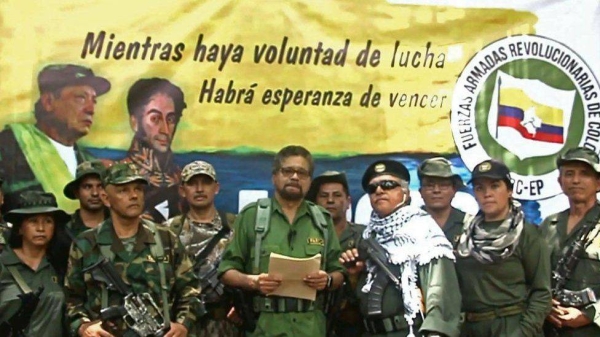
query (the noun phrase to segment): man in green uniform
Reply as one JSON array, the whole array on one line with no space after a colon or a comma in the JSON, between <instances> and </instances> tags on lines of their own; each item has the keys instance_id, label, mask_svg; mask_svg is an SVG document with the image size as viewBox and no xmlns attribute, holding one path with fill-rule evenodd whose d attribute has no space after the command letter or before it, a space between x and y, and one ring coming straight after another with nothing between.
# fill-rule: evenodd
<instances>
[{"instance_id":1,"label":"man in green uniform","mask_svg":"<svg viewBox=\"0 0 600 337\"><path fill-rule=\"evenodd\" d=\"M95 230L90 230L81 234L71 249L65 288L67 296L67 321L73 335L86 336L107 336L108 330L115 336L130 336L134 334L119 317L110 322L101 322L99 316L102 309L123 305L123 295L99 280L97 271L88 269L103 257L108 260L133 293L138 294L148 293L156 305L157 310L150 310L154 316L163 315L157 321L163 321L170 325L166 337L187 336L189 331L194 327L199 306L197 280L193 272L192 263L178 238L166 228L140 218L144 208L144 189L147 183L146 179L138 173L134 165L128 164L116 164L107 169L103 182L105 192L102 196L103 201L110 209L110 218L101 223Z\"/></svg>"},{"instance_id":2,"label":"man in green uniform","mask_svg":"<svg viewBox=\"0 0 600 337\"><path fill-rule=\"evenodd\" d=\"M424 211L418 207L407 205L410 176L408 170L402 163L391 160L380 160L371 164L364 173L362 180L362 188L368 193L373 211L370 221L363 234L363 239L359 244L359 249L348 250L342 254L340 260L348 265L348 274L360 274L357 289L357 294L367 336L375 336L411 337L416 336L458 336L459 329L461 298L453 261L454 257L452 247L435 221ZM363 249L368 240L373 244L369 248Z\"/></svg>"},{"instance_id":3,"label":"man in green uniform","mask_svg":"<svg viewBox=\"0 0 600 337\"><path fill-rule=\"evenodd\" d=\"M291 145L279 150L273 163L272 179L275 189L274 198L260 200L244 208L236 219L234 236L223 256L219 271L223 283L253 293L252 301L255 311L260 313L254 330L249 336L325 336L326 324L323 312L324 292L337 289L343 282L343 268L338 261L340 250L331 219L325 210L303 199L309 187L314 167L311 152L300 146ZM315 301L270 295L283 283L280 276L269 272L269 257L272 252L296 258L306 258L321 254L321 270L307 275L303 280L305 285L319 292Z\"/></svg>"},{"instance_id":4,"label":"man in green uniform","mask_svg":"<svg viewBox=\"0 0 600 337\"><path fill-rule=\"evenodd\" d=\"M417 171L420 182L420 192L424 202L423 209L428 212L431 216L442 229L447 238L451 243L455 244L461 232L464 223L473 217L452 206L451 203L458 189L463 188L464 184L460 176L452 171L452 165L449 160L441 157L435 157L423 161L419 166Z\"/></svg>"},{"instance_id":5,"label":"man in green uniform","mask_svg":"<svg viewBox=\"0 0 600 337\"><path fill-rule=\"evenodd\" d=\"M198 335L209 337L236 336L238 332L234 324L225 318L232 307L231 299L224 294L224 288L217 277L217 269L226 245L231 240L232 234L231 226L235 220L235 215L219 211L215 206L215 196L219 193L220 187L215 169L210 163L203 161L194 161L183 168L181 176L180 195L184 202L185 213L170 219L166 222L172 232L178 236L194 264L194 271L199 278L202 291L202 297L206 307L207 314L197 321Z\"/></svg>"},{"instance_id":6,"label":"man in green uniform","mask_svg":"<svg viewBox=\"0 0 600 337\"><path fill-rule=\"evenodd\" d=\"M89 133L93 124L96 99L110 90L110 83L107 79L95 75L91 69L79 65L67 64L53 64L45 67L40 71L37 78L40 95L34 107L35 124L25 123L9 123L0 134L0 171L4 170L6 201L4 211L13 209L20 193L27 190L33 190L49 192L55 195L60 208L70 213L76 210L79 204L66 198L60 193L66 184L74 178L77 164L92 158L76 142Z\"/></svg>"},{"instance_id":7,"label":"man in green uniform","mask_svg":"<svg viewBox=\"0 0 600 337\"><path fill-rule=\"evenodd\" d=\"M105 171L105 167L101 161L96 160L84 162L78 165L75 179L66 185L63 190L64 195L71 200L79 200L80 208L76 210L71 217L71 219L67 224L67 229L70 230L73 237L76 237L82 232L88 229L96 227L110 215L108 208L103 205L100 195L105 192L102 186L102 178Z\"/></svg>"},{"instance_id":8,"label":"man in green uniform","mask_svg":"<svg viewBox=\"0 0 600 337\"><path fill-rule=\"evenodd\" d=\"M569 290L578 292L590 288L582 293L600 295L600 231L600 206L595 195L600 189L600 161L597 154L593 151L585 148L575 148L569 150L557 159L559 174L558 180L564 193L569 199L569 208L546 218L540 227L543 236L550 247L552 268L555 270L564 254L568 252L568 248L577 243L583 245L583 251L579 252L578 259L568 275L559 275L567 280L563 288ZM553 309L548 317L545 329L548 336L600 336L600 302L589 301L575 305L561 302L559 294L553 293Z\"/></svg>"},{"instance_id":9,"label":"man in green uniform","mask_svg":"<svg viewBox=\"0 0 600 337\"><path fill-rule=\"evenodd\" d=\"M350 197L347 179L345 174L337 171L327 171L314 179L305 199L325 208L331 214L336 234L340 242L341 251L356 248L365 227L348 221L346 214L352 202ZM347 279L343 287L329 301L328 325L332 325L333 336L360 336L363 330L362 322L355 293L357 277L353 276Z\"/></svg>"}]
</instances>

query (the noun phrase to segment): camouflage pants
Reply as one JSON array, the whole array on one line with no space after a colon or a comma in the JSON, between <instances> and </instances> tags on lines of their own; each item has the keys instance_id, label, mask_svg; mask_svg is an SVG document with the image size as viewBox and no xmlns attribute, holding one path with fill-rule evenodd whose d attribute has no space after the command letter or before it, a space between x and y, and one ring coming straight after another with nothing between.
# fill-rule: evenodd
<instances>
[{"instance_id":1,"label":"camouflage pants","mask_svg":"<svg viewBox=\"0 0 600 337\"><path fill-rule=\"evenodd\" d=\"M237 337L241 335L236 326L231 322L227 320L201 320L197 327L196 332L196 336L217 337Z\"/></svg>"}]
</instances>

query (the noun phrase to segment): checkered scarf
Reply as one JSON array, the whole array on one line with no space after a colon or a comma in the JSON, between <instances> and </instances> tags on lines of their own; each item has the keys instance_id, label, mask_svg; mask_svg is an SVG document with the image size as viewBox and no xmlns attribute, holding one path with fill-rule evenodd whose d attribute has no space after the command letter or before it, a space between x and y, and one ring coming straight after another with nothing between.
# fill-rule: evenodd
<instances>
[{"instance_id":1,"label":"checkered scarf","mask_svg":"<svg viewBox=\"0 0 600 337\"><path fill-rule=\"evenodd\" d=\"M512 255L518 244L520 235L524 225L524 214L522 210L521 205L518 201L512 200L508 216L498 227L488 232L480 226L484 221L484 216L482 212L479 212L470 223L465 224L457 248L457 252L459 256L464 257L472 256L481 263L488 264L496 263L505 259Z\"/></svg>"},{"instance_id":2,"label":"checkered scarf","mask_svg":"<svg viewBox=\"0 0 600 337\"><path fill-rule=\"evenodd\" d=\"M363 238L368 238L374 233L376 239L387 252L389 262L400 267L401 290L403 298L403 303L405 311L404 317L408 323L410 328L409 337L414 336L412 327L417 314L420 310L421 298L421 293L417 285L418 272L417 268L428 263L432 260L442 258L455 259L452 251L452 247L435 221L424 211L417 207L405 205L386 217L380 218L374 211L366 229L363 233ZM361 290L365 293L369 292L378 269L375 264L367 260L367 280L365 285Z\"/></svg>"}]
</instances>

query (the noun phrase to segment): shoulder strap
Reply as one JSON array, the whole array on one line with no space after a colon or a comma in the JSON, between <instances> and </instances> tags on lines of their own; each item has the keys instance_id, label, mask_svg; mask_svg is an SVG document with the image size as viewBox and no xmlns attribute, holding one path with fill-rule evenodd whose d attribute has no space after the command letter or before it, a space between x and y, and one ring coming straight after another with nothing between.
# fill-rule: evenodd
<instances>
[{"instance_id":1,"label":"shoulder strap","mask_svg":"<svg viewBox=\"0 0 600 337\"><path fill-rule=\"evenodd\" d=\"M149 229L153 233L155 241L155 244L150 245L151 253L158 265L160 275L161 293L163 308L163 313L165 322L170 322L170 315L168 298L168 294L169 288L166 281L165 263L168 263L164 256L164 250L162 241L160 237L160 234L153 222L149 221L142 221Z\"/></svg>"},{"instance_id":2,"label":"shoulder strap","mask_svg":"<svg viewBox=\"0 0 600 337\"><path fill-rule=\"evenodd\" d=\"M257 201L257 208L255 224L255 230L256 234L254 250L255 250L255 256L253 266L253 274L258 274L260 265L260 256L262 241L268 232L270 220L271 212L271 200L268 198L262 198Z\"/></svg>"},{"instance_id":3,"label":"shoulder strap","mask_svg":"<svg viewBox=\"0 0 600 337\"><path fill-rule=\"evenodd\" d=\"M7 266L6 268L10 273L20 289L21 289L22 293L25 294L32 293L31 289L27 284L15 266Z\"/></svg>"},{"instance_id":4,"label":"shoulder strap","mask_svg":"<svg viewBox=\"0 0 600 337\"><path fill-rule=\"evenodd\" d=\"M327 256L327 250L328 236L327 223L325 218L322 212L317 205L312 203L308 203L309 211L311 214L314 224L321 230L324 240L324 246L322 251L322 255L321 264L323 268L326 266Z\"/></svg>"},{"instance_id":5,"label":"shoulder strap","mask_svg":"<svg viewBox=\"0 0 600 337\"><path fill-rule=\"evenodd\" d=\"M207 244L205 248L195 257L196 261L201 261L205 259L213 250L220 240L228 234L231 230L229 226L226 217L226 213L219 211L219 215L221 219L222 228L215 234Z\"/></svg>"}]
</instances>

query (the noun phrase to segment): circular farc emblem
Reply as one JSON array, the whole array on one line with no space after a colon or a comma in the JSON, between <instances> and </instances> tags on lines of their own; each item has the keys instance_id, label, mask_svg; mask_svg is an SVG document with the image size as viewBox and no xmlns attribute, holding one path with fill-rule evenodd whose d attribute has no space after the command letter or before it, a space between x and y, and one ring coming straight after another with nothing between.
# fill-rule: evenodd
<instances>
[{"instance_id":1,"label":"circular farc emblem","mask_svg":"<svg viewBox=\"0 0 600 337\"><path fill-rule=\"evenodd\" d=\"M502 161L509 167L514 183L514 196L519 199L530 200L544 199L562 193L557 181L558 173L555 163L555 158L570 148L584 146L598 153L600 149L600 89L596 78L583 59L564 44L541 36L531 35L521 35L503 38L490 44L477 53L465 67L457 81L452 99L451 125L454 141L465 165L471 170L479 163L490 158Z\"/></svg>"},{"instance_id":2,"label":"circular farc emblem","mask_svg":"<svg viewBox=\"0 0 600 337\"><path fill-rule=\"evenodd\" d=\"M386 164L381 163L379 164L378 164L374 167L374 171L378 173L384 172L386 168L385 165Z\"/></svg>"},{"instance_id":3,"label":"circular farc emblem","mask_svg":"<svg viewBox=\"0 0 600 337\"><path fill-rule=\"evenodd\" d=\"M486 172L490 170L491 168L491 164L488 162L484 162L486 163L482 163L479 167L479 171L482 172Z\"/></svg>"}]
</instances>

